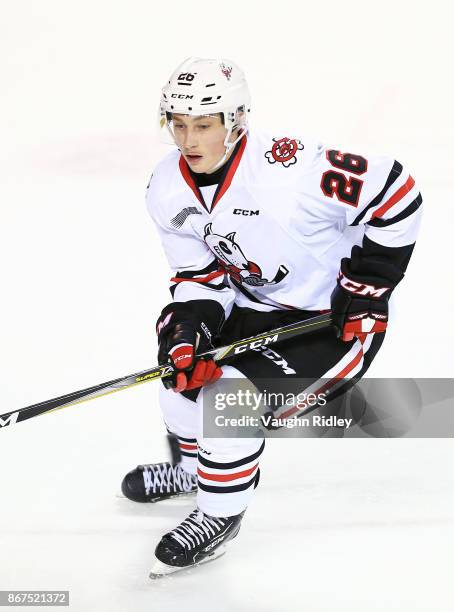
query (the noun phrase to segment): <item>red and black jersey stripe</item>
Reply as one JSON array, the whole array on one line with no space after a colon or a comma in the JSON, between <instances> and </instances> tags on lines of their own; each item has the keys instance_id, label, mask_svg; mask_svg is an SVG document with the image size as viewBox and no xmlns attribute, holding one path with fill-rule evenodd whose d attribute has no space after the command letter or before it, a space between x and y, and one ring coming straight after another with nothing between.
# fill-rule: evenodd
<instances>
[{"instance_id":1,"label":"red and black jersey stripe","mask_svg":"<svg viewBox=\"0 0 454 612\"><path fill-rule=\"evenodd\" d=\"M408 217L412 214L419 208L422 203L422 197L420 192L417 197L403 210L395 216L389 219L383 219L379 217L374 217L366 224L375 227L386 227L392 225L401 221Z\"/></svg>"},{"instance_id":2,"label":"red and black jersey stripe","mask_svg":"<svg viewBox=\"0 0 454 612\"><path fill-rule=\"evenodd\" d=\"M394 161L394 163L383 188L380 192L368 205L355 219L350 225L355 226L359 224L363 219L366 215L370 209L380 204L388 190L395 182L401 174L403 169L402 165L398 161Z\"/></svg>"},{"instance_id":3,"label":"red and black jersey stripe","mask_svg":"<svg viewBox=\"0 0 454 612\"><path fill-rule=\"evenodd\" d=\"M194 271L185 271L179 272L169 280L175 283L169 288L173 298L178 284L184 282L194 282L218 291L222 290L228 287L224 279L225 275L225 271L220 267L218 261L214 259L205 268ZM223 278L216 284L210 281Z\"/></svg>"}]
</instances>

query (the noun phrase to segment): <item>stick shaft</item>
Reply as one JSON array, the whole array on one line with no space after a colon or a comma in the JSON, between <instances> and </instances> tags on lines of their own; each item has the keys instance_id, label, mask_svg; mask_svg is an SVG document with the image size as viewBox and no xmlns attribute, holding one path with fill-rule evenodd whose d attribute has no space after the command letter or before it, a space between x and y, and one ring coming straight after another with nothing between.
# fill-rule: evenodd
<instances>
[{"instance_id":1,"label":"stick shaft","mask_svg":"<svg viewBox=\"0 0 454 612\"><path fill-rule=\"evenodd\" d=\"M173 374L173 366L166 364L109 381L84 389L0 415L0 428L8 426L49 412L93 399L150 381L164 378ZM324 314L265 332L249 338L243 339L221 347L215 348L197 356L200 357L212 358L220 365L262 346L266 346L326 328L331 325L331 314Z\"/></svg>"}]
</instances>

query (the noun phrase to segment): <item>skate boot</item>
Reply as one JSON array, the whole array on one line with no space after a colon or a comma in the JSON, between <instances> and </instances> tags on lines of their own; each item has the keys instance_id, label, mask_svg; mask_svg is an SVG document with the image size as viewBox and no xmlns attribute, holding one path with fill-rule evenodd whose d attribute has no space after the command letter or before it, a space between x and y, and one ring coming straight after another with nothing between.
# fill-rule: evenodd
<instances>
[{"instance_id":1,"label":"skate boot","mask_svg":"<svg viewBox=\"0 0 454 612\"><path fill-rule=\"evenodd\" d=\"M197 508L176 528L163 536L155 551L156 560L149 577L154 579L213 560L224 554L227 542L232 539L238 534L244 512L234 516L226 517L211 517Z\"/></svg>"},{"instance_id":2,"label":"skate boot","mask_svg":"<svg viewBox=\"0 0 454 612\"><path fill-rule=\"evenodd\" d=\"M141 502L148 502L152 503L178 496L196 492L197 490L197 475L185 472L179 464L173 465L169 462L152 464L140 465L126 475L123 480L121 487L123 495L132 501Z\"/></svg>"}]
</instances>

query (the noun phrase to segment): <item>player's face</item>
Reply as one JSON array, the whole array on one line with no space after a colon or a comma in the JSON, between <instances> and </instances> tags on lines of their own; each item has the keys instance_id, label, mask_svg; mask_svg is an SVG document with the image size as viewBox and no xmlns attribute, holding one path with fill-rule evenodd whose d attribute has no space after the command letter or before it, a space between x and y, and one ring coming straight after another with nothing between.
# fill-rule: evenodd
<instances>
[{"instance_id":1,"label":"player's face","mask_svg":"<svg viewBox=\"0 0 454 612\"><path fill-rule=\"evenodd\" d=\"M172 119L172 123L175 140L190 168L197 173L209 173L222 157L225 153L225 148L224 143L227 131L222 122L220 115L192 117L193 116L175 114Z\"/></svg>"}]
</instances>

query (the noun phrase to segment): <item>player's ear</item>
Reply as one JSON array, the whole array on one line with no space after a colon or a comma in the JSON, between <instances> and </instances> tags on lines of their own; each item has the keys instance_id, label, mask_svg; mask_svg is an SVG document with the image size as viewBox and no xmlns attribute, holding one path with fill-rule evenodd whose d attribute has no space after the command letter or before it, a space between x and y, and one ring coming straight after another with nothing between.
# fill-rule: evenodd
<instances>
[{"instance_id":1,"label":"player's ear","mask_svg":"<svg viewBox=\"0 0 454 612\"><path fill-rule=\"evenodd\" d=\"M232 232L230 233L225 236L229 241L233 242L236 240L234 240L236 232Z\"/></svg>"}]
</instances>

